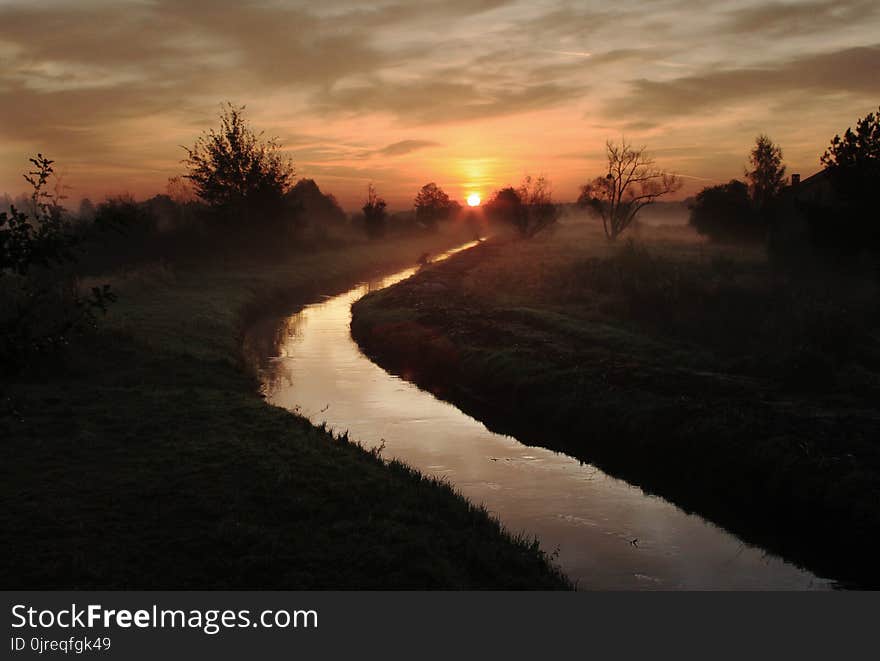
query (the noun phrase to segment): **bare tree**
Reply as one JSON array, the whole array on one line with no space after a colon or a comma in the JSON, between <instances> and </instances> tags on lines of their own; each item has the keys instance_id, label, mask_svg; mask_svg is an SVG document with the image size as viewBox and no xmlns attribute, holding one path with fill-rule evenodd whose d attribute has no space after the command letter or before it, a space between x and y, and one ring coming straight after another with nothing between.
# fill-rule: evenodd
<instances>
[{"instance_id":1,"label":"bare tree","mask_svg":"<svg viewBox=\"0 0 880 661\"><path fill-rule=\"evenodd\" d=\"M486 216L491 222L512 227L517 230L520 236L527 239L552 226L559 218L559 207L553 202L550 182L543 176L536 177L526 176L518 188L507 187L496 192L485 206Z\"/></svg>"},{"instance_id":2,"label":"bare tree","mask_svg":"<svg viewBox=\"0 0 880 661\"><path fill-rule=\"evenodd\" d=\"M532 237L556 223L560 215L559 208L553 201L550 183L543 175L534 178L527 175L517 191L527 211L525 226L519 227L520 234L526 238Z\"/></svg>"},{"instance_id":3,"label":"bare tree","mask_svg":"<svg viewBox=\"0 0 880 661\"><path fill-rule=\"evenodd\" d=\"M601 216L606 237L613 240L629 227L641 209L653 203L662 196L679 190L682 185L680 178L656 168L654 160L645 154L645 147L635 149L623 139L619 145L610 141L606 143L608 173L603 177L598 177L581 188L578 204L593 209Z\"/></svg>"},{"instance_id":4,"label":"bare tree","mask_svg":"<svg viewBox=\"0 0 880 661\"><path fill-rule=\"evenodd\" d=\"M386 206L386 202L383 198L379 196L373 184L371 182L368 187L367 200L362 209L364 215L365 227L367 234L370 238L379 238L385 234L387 217Z\"/></svg>"}]
</instances>

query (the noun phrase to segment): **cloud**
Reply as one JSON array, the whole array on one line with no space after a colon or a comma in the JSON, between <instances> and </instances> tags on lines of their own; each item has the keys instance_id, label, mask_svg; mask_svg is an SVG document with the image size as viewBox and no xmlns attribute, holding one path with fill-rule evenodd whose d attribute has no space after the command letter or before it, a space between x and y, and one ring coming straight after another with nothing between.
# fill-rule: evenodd
<instances>
[{"instance_id":1,"label":"cloud","mask_svg":"<svg viewBox=\"0 0 880 661\"><path fill-rule=\"evenodd\" d=\"M728 11L723 15L726 22L722 30L730 33L764 35L771 34L800 36L829 30L836 27L856 25L877 15L880 10L880 5L874 0L816 0L804 2L772 2Z\"/></svg>"},{"instance_id":2,"label":"cloud","mask_svg":"<svg viewBox=\"0 0 880 661\"><path fill-rule=\"evenodd\" d=\"M809 97L814 100L841 93L872 97L877 95L876 73L880 68L880 45L847 49L837 52L809 55L777 64L769 63L762 67L718 70L662 81L642 79L632 81L629 94L610 101L605 107L606 115L629 118L643 118L648 121L664 118L698 114L762 98L772 98L779 102L786 93Z\"/></svg>"},{"instance_id":3,"label":"cloud","mask_svg":"<svg viewBox=\"0 0 880 661\"><path fill-rule=\"evenodd\" d=\"M511 115L550 107L582 95L586 88L582 86L551 83L540 83L505 86L471 82L455 82L420 79L415 81L395 82L376 80L366 85L335 90L325 90L311 100L318 112L351 115L370 113L389 114L409 124L446 123Z\"/></svg>"},{"instance_id":4,"label":"cloud","mask_svg":"<svg viewBox=\"0 0 880 661\"><path fill-rule=\"evenodd\" d=\"M573 175L571 162L560 161L555 175L553 159L583 143L585 152L623 131L667 147L698 132L703 145L732 144L772 120L790 129L791 150L811 155L816 136L841 128L876 100L880 6L875 0L740 0L711 4L692 0L619 0L612 5L564 0L375 0L323 0L319 3L277 0L87 0L45 3L0 0L0 187L18 184L27 153L41 149L71 168L70 181L130 188L137 194L162 188L165 176L179 171L180 146L214 123L220 101L246 104L254 126L280 137L299 167L359 192L363 180L382 175L388 188L411 177L471 177L455 160L485 155L504 163L481 171L487 182L538 162L556 179ZM443 166L417 152L439 146L422 136L436 138L445 148L425 155L450 154L446 173L421 170ZM714 155L687 166L719 169Z\"/></svg>"},{"instance_id":5,"label":"cloud","mask_svg":"<svg viewBox=\"0 0 880 661\"><path fill-rule=\"evenodd\" d=\"M380 149L364 151L359 157L364 158L375 156L393 157L405 155L419 150L431 147L440 146L439 143L428 140L408 139L392 143Z\"/></svg>"},{"instance_id":6,"label":"cloud","mask_svg":"<svg viewBox=\"0 0 880 661\"><path fill-rule=\"evenodd\" d=\"M200 88L218 80L218 74L255 84L287 85L320 84L404 61L413 52L376 47L368 30L355 23L326 21L301 8L248 0L180 1L158 0L149 4L123 2L97 9L86 4L56 7L13 6L0 10L0 38L15 49L11 64L28 81L39 82L40 73L35 64L49 64L68 72L92 69L97 77L121 70L158 85L184 83Z\"/></svg>"},{"instance_id":7,"label":"cloud","mask_svg":"<svg viewBox=\"0 0 880 661\"><path fill-rule=\"evenodd\" d=\"M419 2L393 2L385 4L376 3L367 8L360 6L356 7L330 8L327 13L328 17L336 21L344 21L374 28L404 23L410 25L416 22L428 22L435 25L438 20L448 20L458 18L469 18L511 5L511 0L423 0Z\"/></svg>"}]
</instances>

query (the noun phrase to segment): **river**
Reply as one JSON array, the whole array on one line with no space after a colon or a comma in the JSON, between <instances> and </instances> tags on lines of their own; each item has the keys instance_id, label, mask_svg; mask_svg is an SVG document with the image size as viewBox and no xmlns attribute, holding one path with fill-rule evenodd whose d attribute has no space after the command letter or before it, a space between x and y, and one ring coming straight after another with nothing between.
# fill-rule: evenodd
<instances>
[{"instance_id":1,"label":"river","mask_svg":"<svg viewBox=\"0 0 880 661\"><path fill-rule=\"evenodd\" d=\"M267 319L251 328L247 342L268 401L298 413L337 432L345 432L368 448L383 446L382 457L400 459L424 473L444 478L472 502L484 504L509 530L535 536L581 589L645 590L650 589L702 589L719 590L762 589L802 590L831 588L835 585L741 540L704 519L564 454L522 444L512 437L491 432L482 423L414 385L383 370L362 354L350 334L351 304L369 292L392 285L414 274L414 267L357 286L341 294L327 297L285 318Z\"/></svg>"}]
</instances>

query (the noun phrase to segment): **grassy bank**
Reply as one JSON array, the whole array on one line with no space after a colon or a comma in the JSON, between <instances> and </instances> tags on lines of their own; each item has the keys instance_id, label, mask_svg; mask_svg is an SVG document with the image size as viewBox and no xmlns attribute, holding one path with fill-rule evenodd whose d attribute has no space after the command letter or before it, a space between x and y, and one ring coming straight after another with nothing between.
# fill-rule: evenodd
<instances>
[{"instance_id":1,"label":"grassy bank","mask_svg":"<svg viewBox=\"0 0 880 661\"><path fill-rule=\"evenodd\" d=\"M856 275L790 275L773 270L760 250L708 246L681 230L663 230L613 248L588 228L569 228L529 242L492 242L425 270L409 281L366 297L354 305L353 333L360 344L383 364L476 415L498 431L587 460L717 522L745 538L829 576L860 586L879 585L872 540L880 530L880 411L880 349L876 281Z\"/></svg>"},{"instance_id":2,"label":"grassy bank","mask_svg":"<svg viewBox=\"0 0 880 661\"><path fill-rule=\"evenodd\" d=\"M119 298L98 333L78 340L64 360L14 380L4 376L0 401L0 480L4 506L0 512L3 555L0 583L4 589L77 588L237 588L268 589L339 588L561 588L567 584L532 543L512 537L487 515L443 485L316 428L303 419L263 402L241 358L241 333L248 322L271 307L291 308L375 273L412 264L421 252L446 248L454 239L437 236L354 246L302 256L274 265L233 261L183 270L156 265L110 278Z\"/></svg>"}]
</instances>

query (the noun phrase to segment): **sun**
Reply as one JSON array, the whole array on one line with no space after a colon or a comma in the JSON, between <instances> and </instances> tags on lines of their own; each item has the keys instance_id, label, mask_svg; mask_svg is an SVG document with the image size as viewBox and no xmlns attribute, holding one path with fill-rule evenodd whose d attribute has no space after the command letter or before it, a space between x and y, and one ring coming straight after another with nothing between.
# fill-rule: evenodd
<instances>
[{"instance_id":1,"label":"sun","mask_svg":"<svg viewBox=\"0 0 880 661\"><path fill-rule=\"evenodd\" d=\"M476 193L471 193L467 198L467 204L471 207L476 207L480 205L481 199L480 195Z\"/></svg>"}]
</instances>

